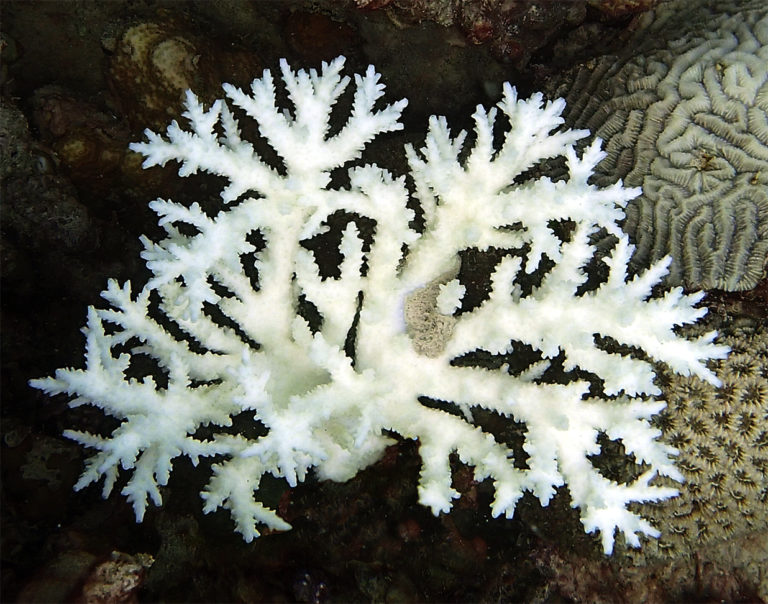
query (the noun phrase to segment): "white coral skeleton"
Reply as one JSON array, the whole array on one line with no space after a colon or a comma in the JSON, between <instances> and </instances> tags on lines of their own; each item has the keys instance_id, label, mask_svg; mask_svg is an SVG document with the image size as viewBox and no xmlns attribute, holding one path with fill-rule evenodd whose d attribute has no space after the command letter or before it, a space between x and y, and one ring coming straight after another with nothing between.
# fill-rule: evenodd
<instances>
[{"instance_id":1,"label":"white coral skeleton","mask_svg":"<svg viewBox=\"0 0 768 604\"><path fill-rule=\"evenodd\" d=\"M225 84L226 98L206 109L190 91L186 98L187 131L174 121L163 136L146 130L147 141L130 146L146 157L144 167L179 162L181 177L205 171L228 180L217 215L161 198L150 203L167 235L161 242L144 239L143 257L153 276L139 292L111 280L102 295L111 307L88 310L86 369L59 369L53 377L31 380L33 387L74 397L70 405L93 404L122 423L108 436L68 430L66 436L95 451L75 489L104 479L103 496L109 495L121 469L133 471L122 490L141 522L150 498L158 506L175 458L214 457L210 479L202 494L205 512L226 507L246 542L259 535L258 524L283 531L291 526L257 499L261 478L268 473L296 486L312 469L319 478L344 481L377 460L395 436L418 440L421 463L418 498L436 514L449 511L458 493L452 486L451 455L473 468L476 481L491 480L494 490L493 515L511 517L521 496L529 491L545 506L565 484L587 532L600 531L604 552L611 553L617 529L633 547L660 533L627 505L673 497L677 490L651 484L657 475L682 480L673 460L677 450L663 443L649 420L663 408L651 361L719 384L705 361L726 356L728 348L714 344L715 332L690 341L676 335L673 327L697 321L707 310L696 306L703 296L675 289L653 299L651 289L667 271L668 258L628 281L626 269L633 248L617 225L626 203L640 192L617 185L601 189L587 182L602 154L597 140L579 158L573 146L587 131L561 130L563 101L521 100L507 83L496 109L476 108L471 146L464 131L452 138L444 118L432 117L423 149L405 147L413 185L377 166L357 163L367 143L382 133L398 130L405 100L375 108L385 89L373 67L356 77L350 113L341 129L331 130L332 108L349 84L341 56L320 70L294 71L282 60L280 70L291 109L279 109L273 77L267 69L247 92ZM418 346L404 317L409 300L435 282L440 284L433 311L451 324L437 347ZM491 292L482 303L469 304L458 268L463 250L507 250L490 275ZM601 435L619 441L640 466L639 475L627 484L608 479L593 464ZM525 425L524 458L473 421L473 408L482 408ZM606 261L607 279L588 287L586 266L595 253L589 235L602 228L619 240ZM540 356L523 368L490 369L473 360L473 354L511 355L527 345ZM306 243L323 234L335 241L342 260L333 275L322 274L322 264ZM542 160L564 155L570 175L563 181L521 178ZM279 160L266 161L240 133L240 121L252 120ZM262 429L259 437L241 433L242 414ZM342 216L346 226L328 234L330 215ZM151 358L156 368L141 375L136 359ZM551 380L553 358L568 379ZM374 225L373 234L362 235L361 219ZM500 147L494 146L494 130L504 129ZM606 347L610 340L623 346L621 353ZM521 277L534 284L523 291Z\"/></svg>"}]
</instances>

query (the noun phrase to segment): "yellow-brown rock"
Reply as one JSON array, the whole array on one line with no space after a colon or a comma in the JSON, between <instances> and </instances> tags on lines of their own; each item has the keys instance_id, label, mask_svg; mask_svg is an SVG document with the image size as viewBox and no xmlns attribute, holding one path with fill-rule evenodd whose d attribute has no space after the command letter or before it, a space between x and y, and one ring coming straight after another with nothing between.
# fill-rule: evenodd
<instances>
[{"instance_id":1,"label":"yellow-brown rock","mask_svg":"<svg viewBox=\"0 0 768 604\"><path fill-rule=\"evenodd\" d=\"M176 118L181 112L184 93L189 88L206 101L220 96L221 82L229 82L240 86L246 85L259 70L259 62L251 52L229 45L219 44L208 37L197 34L180 22L169 20L144 22L130 26L117 38L109 70L109 83L118 109L137 127L164 129L170 118Z\"/></svg>"}]
</instances>

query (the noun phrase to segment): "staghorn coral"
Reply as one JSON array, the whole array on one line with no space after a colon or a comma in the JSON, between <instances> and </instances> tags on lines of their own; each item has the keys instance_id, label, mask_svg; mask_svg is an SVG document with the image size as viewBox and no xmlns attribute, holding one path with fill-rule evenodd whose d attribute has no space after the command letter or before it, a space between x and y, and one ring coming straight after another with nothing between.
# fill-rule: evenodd
<instances>
[{"instance_id":1,"label":"staghorn coral","mask_svg":"<svg viewBox=\"0 0 768 604\"><path fill-rule=\"evenodd\" d=\"M686 294L678 287L657 298L650 293L666 271L666 260L628 281L626 269L633 248L617 225L623 206L640 192L617 184L601 189L587 182L602 153L596 143L577 156L573 146L587 131L559 131L563 101L544 104L542 94L523 101L508 83L498 107L475 109L473 141L465 147L465 130L452 137L445 118L431 117L423 148L405 147L413 189L377 165L357 163L367 143L382 133L399 130L403 100L375 109L385 89L372 65L358 76L342 129L331 129L332 109L352 79L342 76L343 56L319 70L295 71L281 61L285 98L268 70L245 91L227 83L226 96L206 109L191 91L186 96L188 131L174 120L164 136L146 129L147 141L130 146L145 156L145 167L178 162L181 177L207 171L227 181L216 209L159 199L150 204L167 236L158 242L145 238L142 256L153 276L137 293L112 279L102 295L112 307L87 311L85 369L59 369L53 377L30 381L45 392L73 396L72 405L94 405L121 422L109 436L70 429L64 435L95 451L75 488L104 480L103 496L110 494L122 470L134 470L122 489L141 521L150 500L159 505L175 459L214 457L210 479L201 494L206 513L225 507L247 542L259 535L258 524L285 531L291 525L257 498L262 477L270 474L296 486L312 471L321 479L345 481L381 457L394 435L420 441L419 501L436 513L449 511L457 497L449 459L454 455L472 469L474 480L493 482L492 515L511 517L523 492L531 492L545 506L566 483L585 530L600 535L604 551L611 554L617 532L635 547L640 535L657 536L658 530L627 509L627 503L673 497L677 490L648 484L657 474L679 480L671 447L656 440L661 433L648 420L663 408L650 359L719 385L705 361L727 355L713 331L691 340L678 337L673 327L696 322L706 314L701 293ZM505 250L488 274L489 290L482 300L468 302L460 268L467 250ZM604 475L592 460L601 449L601 435L618 442L645 469L630 482L619 483ZM474 420L476 406L526 426L523 459ZM602 283L587 280L595 251L589 239L598 228L617 236ZM449 320L441 348L407 333L428 316L431 300ZM569 179L516 179L544 160L564 155ZM243 135L250 120L275 153L270 161ZM644 358L605 349L607 339L645 352ZM534 358L514 367L504 359L528 348ZM500 360L494 368L482 365L480 352ZM419 205L423 229L415 230L413 205ZM498 114L505 115L503 136L494 128ZM415 303L413 293L441 283Z\"/></svg>"},{"instance_id":2,"label":"staghorn coral","mask_svg":"<svg viewBox=\"0 0 768 604\"><path fill-rule=\"evenodd\" d=\"M636 269L647 266L670 253L674 259L667 282L693 287L738 290L753 288L762 276L768 250L768 5L763 1L684 0L663 3L654 13L652 22L635 35L625 56L606 56L584 65L552 89L557 96L565 95L568 105L567 123L588 128L606 141L607 158L596 169L595 183L606 183L622 177L629 186L643 186L643 195L629 204L624 227L638 246L631 265Z\"/></svg>"}]
</instances>

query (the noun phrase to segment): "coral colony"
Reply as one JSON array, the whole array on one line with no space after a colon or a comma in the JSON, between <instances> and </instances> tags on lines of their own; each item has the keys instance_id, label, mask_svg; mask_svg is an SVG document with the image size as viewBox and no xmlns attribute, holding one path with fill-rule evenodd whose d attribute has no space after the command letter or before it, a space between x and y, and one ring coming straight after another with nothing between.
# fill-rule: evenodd
<instances>
[{"instance_id":1,"label":"coral colony","mask_svg":"<svg viewBox=\"0 0 768 604\"><path fill-rule=\"evenodd\" d=\"M610 54L576 70L554 89L568 98L568 123L586 127L605 139L607 156L596 168L595 183L608 184L621 177L627 185L642 185L643 194L627 205L624 229L633 236L636 246L631 266L646 266L668 254L673 257L667 282L696 288L753 289L762 278L768 258L768 4L763 0L685 0L659 3L654 20L636 32L629 46L633 51L619 58Z\"/></svg>"},{"instance_id":2,"label":"coral colony","mask_svg":"<svg viewBox=\"0 0 768 604\"><path fill-rule=\"evenodd\" d=\"M476 481L490 480L494 488L493 515L511 517L521 496L528 490L545 506L564 484L587 532L600 531L604 550L611 554L617 529L635 547L641 534L656 537L660 533L627 505L673 497L677 490L650 484L656 475L682 479L674 463L675 451L648 421L663 408L651 362L662 362L675 372L719 383L704 362L726 356L728 348L714 344L714 331L691 341L674 334L673 327L697 321L707 310L694 306L703 296L675 289L651 299L651 289L667 272L668 258L630 279L625 268L634 248L618 226L623 206L640 192L617 185L600 189L587 182L602 154L597 140L579 157L573 147L588 131L559 130L564 101L521 100L507 83L496 109L476 108L472 144L465 146L465 131L452 138L444 118L432 117L423 148L405 147L413 185L375 165L357 163L366 144L381 133L398 130L406 99L375 109L385 89L373 67L356 77L345 126L331 134L331 110L348 85L341 56L318 71L293 71L283 60L281 72L290 109L278 109L273 75L266 70L247 92L225 84L226 98L205 109L191 91L186 98L187 131L174 121L163 136L146 130L147 141L130 146L145 156L144 167L180 162L180 177L204 171L227 179L218 213L161 199L150 203L167 235L161 242L144 239L143 257L153 276L139 292L111 280L102 295L111 308L87 310L85 369L59 369L54 376L30 381L36 389L73 396L72 405L93 404L122 423L107 437L70 429L65 436L95 450L75 488L104 479L103 496L110 494L121 469L133 471L122 490L141 521L150 498L158 506L175 458L213 457L212 474L202 494L205 512L226 507L246 542L259 535L257 524L284 531L291 526L257 499L261 477L268 473L296 486L312 468L319 478L344 481L379 459L395 435L417 440L422 463L417 496L433 513L448 512L459 494L452 486L450 455L473 468ZM484 299L470 303L460 269L462 251L501 250ZM608 479L593 464L602 435L622 443L627 456L639 464L636 478L625 484ZM517 451L475 422L472 410L480 408L525 425L523 451ZM616 237L602 280L590 285L586 269L596 252L589 239L600 228ZM569 175L562 181L521 176L542 160L564 155ZM269 162L241 137L240 121L252 120L271 149ZM321 237L334 241L339 260L330 271L310 244Z\"/></svg>"}]
</instances>

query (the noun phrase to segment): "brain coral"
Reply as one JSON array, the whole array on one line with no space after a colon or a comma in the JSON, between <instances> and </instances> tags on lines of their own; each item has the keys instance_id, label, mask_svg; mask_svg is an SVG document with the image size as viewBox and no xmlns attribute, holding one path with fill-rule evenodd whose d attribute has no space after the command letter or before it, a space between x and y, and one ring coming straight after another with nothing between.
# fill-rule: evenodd
<instances>
[{"instance_id":1,"label":"brain coral","mask_svg":"<svg viewBox=\"0 0 768 604\"><path fill-rule=\"evenodd\" d=\"M662 387L669 406L656 418L668 442L679 449L678 465L685 477L680 496L658 504L644 504L641 512L657 526L664 527L660 539L645 544L642 552L631 552L632 556L679 556L695 552L701 545L728 537L768 529L768 325L746 324L723 329L719 342L731 346L733 352L714 369L724 384L719 390L697 378L664 373Z\"/></svg>"},{"instance_id":2,"label":"brain coral","mask_svg":"<svg viewBox=\"0 0 768 604\"><path fill-rule=\"evenodd\" d=\"M648 23L635 34L623 56L605 56L578 68L552 91L568 100L568 124L588 128L605 140L608 155L599 167L598 184L610 183L620 176L628 186L643 186L644 194L628 205L625 228L637 245L633 268L645 267L669 253L674 257L668 282L697 288L750 289L760 280L768 253L768 4L763 0L671 0L649 13Z\"/></svg>"}]
</instances>

